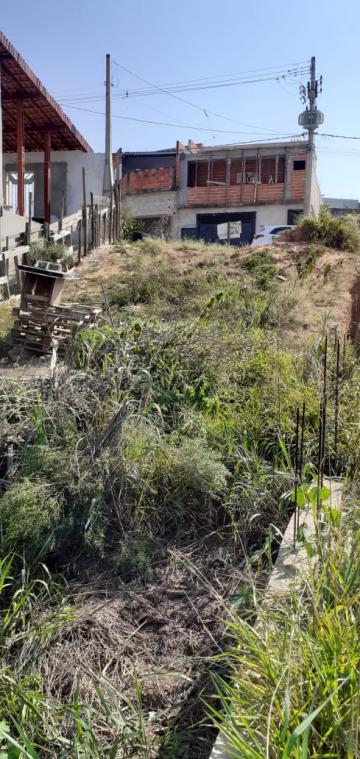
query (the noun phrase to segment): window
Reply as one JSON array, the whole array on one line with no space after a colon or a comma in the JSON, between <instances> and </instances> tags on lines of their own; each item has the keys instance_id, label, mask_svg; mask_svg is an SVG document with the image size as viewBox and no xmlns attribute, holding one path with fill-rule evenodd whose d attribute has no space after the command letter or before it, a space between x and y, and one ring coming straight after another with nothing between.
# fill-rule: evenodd
<instances>
[{"instance_id":1,"label":"window","mask_svg":"<svg viewBox=\"0 0 360 759\"><path fill-rule=\"evenodd\" d=\"M271 234L274 235L278 234L283 231L287 229L289 227L285 226L277 226L279 227L275 227L271 230Z\"/></svg>"},{"instance_id":2,"label":"window","mask_svg":"<svg viewBox=\"0 0 360 759\"><path fill-rule=\"evenodd\" d=\"M257 179L257 158L247 158L245 162L245 182L248 184L252 184L256 183Z\"/></svg>"},{"instance_id":3,"label":"window","mask_svg":"<svg viewBox=\"0 0 360 759\"><path fill-rule=\"evenodd\" d=\"M212 184L218 184L222 185L226 183L226 161L222 160L204 161L190 161L188 164L188 178L187 187L205 187Z\"/></svg>"},{"instance_id":4,"label":"window","mask_svg":"<svg viewBox=\"0 0 360 759\"><path fill-rule=\"evenodd\" d=\"M209 165L208 161L191 161L188 165L188 187L203 187L208 185L208 181Z\"/></svg>"},{"instance_id":5,"label":"window","mask_svg":"<svg viewBox=\"0 0 360 759\"><path fill-rule=\"evenodd\" d=\"M285 156L279 156L278 163L277 183L284 183L285 179Z\"/></svg>"},{"instance_id":6,"label":"window","mask_svg":"<svg viewBox=\"0 0 360 759\"><path fill-rule=\"evenodd\" d=\"M230 185L242 184L242 159L235 159L231 160L230 171Z\"/></svg>"},{"instance_id":7,"label":"window","mask_svg":"<svg viewBox=\"0 0 360 759\"><path fill-rule=\"evenodd\" d=\"M305 170L305 160L294 160L293 167L294 171L298 171Z\"/></svg>"},{"instance_id":8,"label":"window","mask_svg":"<svg viewBox=\"0 0 360 759\"><path fill-rule=\"evenodd\" d=\"M188 177L187 186L190 187L195 187L196 185L196 162L189 162L188 165Z\"/></svg>"},{"instance_id":9,"label":"window","mask_svg":"<svg viewBox=\"0 0 360 759\"><path fill-rule=\"evenodd\" d=\"M276 161L275 157L263 157L261 161L261 183L266 184L271 184L275 183L276 179Z\"/></svg>"},{"instance_id":10,"label":"window","mask_svg":"<svg viewBox=\"0 0 360 759\"><path fill-rule=\"evenodd\" d=\"M6 177L5 194L6 204L9 205L14 213L18 213L18 175L17 171L8 171ZM33 172L25 172L24 177L24 192L25 214L27 217L30 210L29 206L30 200L30 192L32 197L31 217L34 213L34 199L35 195L34 192L35 176Z\"/></svg>"},{"instance_id":11,"label":"window","mask_svg":"<svg viewBox=\"0 0 360 759\"><path fill-rule=\"evenodd\" d=\"M288 212L287 217L287 221L288 225L295 225L297 221L299 216L303 213L303 209L289 209Z\"/></svg>"},{"instance_id":12,"label":"window","mask_svg":"<svg viewBox=\"0 0 360 759\"><path fill-rule=\"evenodd\" d=\"M226 184L226 160L215 160L210 162L209 182L212 183Z\"/></svg>"}]
</instances>

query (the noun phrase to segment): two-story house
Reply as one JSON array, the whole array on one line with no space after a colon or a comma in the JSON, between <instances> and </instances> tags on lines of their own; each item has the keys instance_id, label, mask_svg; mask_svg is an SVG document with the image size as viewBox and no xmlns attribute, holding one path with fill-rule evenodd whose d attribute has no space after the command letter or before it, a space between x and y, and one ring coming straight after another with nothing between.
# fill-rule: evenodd
<instances>
[{"instance_id":1,"label":"two-story house","mask_svg":"<svg viewBox=\"0 0 360 759\"><path fill-rule=\"evenodd\" d=\"M250 242L261 226L269 224L291 224L303 209L305 189L307 142L300 141L207 147L191 141L185 146L178 142L175 149L155 151L144 153L122 153L122 193L124 201L135 217L144 219L145 231L150 231L157 226L174 238L196 238L211 241L217 241L219 226L229 221L240 222L240 238L232 240L233 244ZM320 209L321 197L315 172L311 183L312 212L315 217Z\"/></svg>"}]
</instances>

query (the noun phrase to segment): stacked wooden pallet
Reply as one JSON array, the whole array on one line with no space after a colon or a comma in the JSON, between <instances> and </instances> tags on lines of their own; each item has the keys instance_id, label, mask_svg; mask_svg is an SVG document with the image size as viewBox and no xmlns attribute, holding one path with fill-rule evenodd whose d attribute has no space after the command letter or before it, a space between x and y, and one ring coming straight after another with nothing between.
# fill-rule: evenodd
<instances>
[{"instance_id":1,"label":"stacked wooden pallet","mask_svg":"<svg viewBox=\"0 0 360 759\"><path fill-rule=\"evenodd\" d=\"M76 303L67 303L60 305L49 305L44 297L37 295L23 295L21 300L20 307L12 309L16 319L12 331L13 342L22 346L32 352L45 353L51 353L54 348L63 353L68 347L76 332L85 327L95 328L99 322L102 308Z\"/></svg>"}]
</instances>

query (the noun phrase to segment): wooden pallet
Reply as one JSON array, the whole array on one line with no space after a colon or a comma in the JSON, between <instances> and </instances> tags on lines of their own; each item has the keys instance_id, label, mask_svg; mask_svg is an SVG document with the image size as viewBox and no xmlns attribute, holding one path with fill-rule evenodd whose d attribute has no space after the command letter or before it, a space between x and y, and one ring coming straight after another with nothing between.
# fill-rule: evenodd
<instances>
[{"instance_id":1,"label":"wooden pallet","mask_svg":"<svg viewBox=\"0 0 360 759\"><path fill-rule=\"evenodd\" d=\"M65 352L74 336L79 330L86 326L92 328L97 326L101 313L101 309L97 307L90 307L83 304L64 304L60 306L45 306L39 298L22 298L20 306L13 309L13 313L16 318L11 334L14 343L22 345L31 351L42 353L50 353L55 346L61 352Z\"/></svg>"}]
</instances>

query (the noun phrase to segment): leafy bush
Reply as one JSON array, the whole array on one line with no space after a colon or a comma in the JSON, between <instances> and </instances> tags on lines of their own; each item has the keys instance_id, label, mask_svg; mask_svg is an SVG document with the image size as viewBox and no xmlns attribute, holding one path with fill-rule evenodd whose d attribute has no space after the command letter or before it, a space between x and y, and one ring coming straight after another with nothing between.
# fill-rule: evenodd
<instances>
[{"instance_id":1,"label":"leafy bush","mask_svg":"<svg viewBox=\"0 0 360 759\"><path fill-rule=\"evenodd\" d=\"M227 490L227 481L230 473L221 460L221 454L207 445L204 440L184 438L180 445L173 448L170 452L171 457L169 471L169 477L177 497L186 505L194 498L206 507L207 501L219 498Z\"/></svg>"},{"instance_id":2,"label":"leafy bush","mask_svg":"<svg viewBox=\"0 0 360 759\"><path fill-rule=\"evenodd\" d=\"M360 235L358 221L354 216L333 217L327 209L323 207L320 211L318 220L310 217L304 217L301 221L299 227L302 239L309 242L319 242L329 247L352 252L358 250L360 243Z\"/></svg>"},{"instance_id":3,"label":"leafy bush","mask_svg":"<svg viewBox=\"0 0 360 759\"><path fill-rule=\"evenodd\" d=\"M256 284L260 289L266 289L269 287L277 272L277 268L273 263L267 249L266 248L252 254L244 259L241 264L241 267L254 276Z\"/></svg>"},{"instance_id":4,"label":"leafy bush","mask_svg":"<svg viewBox=\"0 0 360 759\"><path fill-rule=\"evenodd\" d=\"M315 267L316 261L318 257L323 253L323 248L313 245L309 245L306 251L301 251L296 257L296 266L299 278L302 279L309 275Z\"/></svg>"},{"instance_id":5,"label":"leafy bush","mask_svg":"<svg viewBox=\"0 0 360 759\"><path fill-rule=\"evenodd\" d=\"M45 547L47 552L55 546L55 530L58 524L60 516L60 502L52 496L51 487L43 482L34 482L27 478L24 479L11 485L0 498L0 517L2 529L3 545L6 551L12 550L20 553L24 552L28 557L33 557L39 554Z\"/></svg>"},{"instance_id":6,"label":"leafy bush","mask_svg":"<svg viewBox=\"0 0 360 759\"><path fill-rule=\"evenodd\" d=\"M130 209L123 205L121 217L121 225L122 235L123 239L130 241L141 239L143 230L143 222L139 219L133 219Z\"/></svg>"},{"instance_id":7,"label":"leafy bush","mask_svg":"<svg viewBox=\"0 0 360 759\"><path fill-rule=\"evenodd\" d=\"M62 259L63 259L66 254L65 246L61 243L57 244L52 244L44 245L39 242L35 242L30 244L30 250L29 255L31 264L35 264L39 260L50 262L57 262Z\"/></svg>"}]
</instances>

